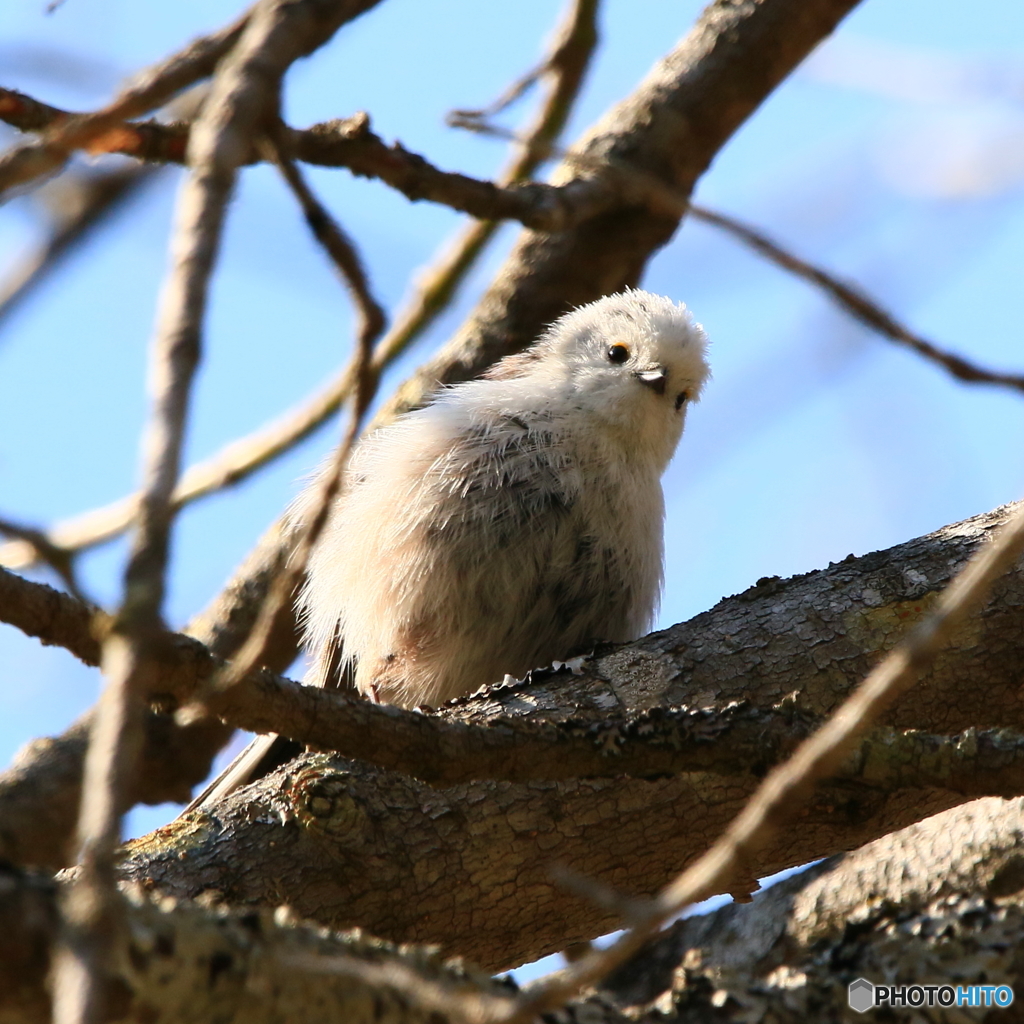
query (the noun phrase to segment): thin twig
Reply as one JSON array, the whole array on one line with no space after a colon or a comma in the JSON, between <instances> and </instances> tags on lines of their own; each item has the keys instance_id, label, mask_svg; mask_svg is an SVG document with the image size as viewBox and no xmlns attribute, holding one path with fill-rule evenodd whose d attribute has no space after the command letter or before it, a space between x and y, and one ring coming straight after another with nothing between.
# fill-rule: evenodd
<instances>
[{"instance_id":1,"label":"thin twig","mask_svg":"<svg viewBox=\"0 0 1024 1024\"><path fill-rule=\"evenodd\" d=\"M691 203L689 213L697 219L726 231L777 265L819 287L843 309L855 318L882 335L913 350L927 359L943 367L954 377L965 382L1005 385L1024 392L1024 375L1003 373L980 367L958 355L942 349L904 326L857 286L845 283L833 275L787 251L761 231L730 216Z\"/></svg>"},{"instance_id":2,"label":"thin twig","mask_svg":"<svg viewBox=\"0 0 1024 1024\"><path fill-rule=\"evenodd\" d=\"M329 419L349 396L354 372L350 364L328 384L267 426L231 443L207 459L189 468L182 476L171 501L176 509L241 481L302 441ZM544 65L548 90L533 125L518 142L519 152L499 178L504 185L529 179L565 126L597 44L597 0L573 0ZM444 246L438 259L418 276L417 286L374 351L371 372L377 378L447 307L497 229L498 221L473 221ZM50 542L70 550L82 550L114 538L130 526L137 508L138 495L131 495L110 504L54 524L45 533ZM31 546L14 542L0 546L0 565L22 569L35 559Z\"/></svg>"},{"instance_id":3,"label":"thin twig","mask_svg":"<svg viewBox=\"0 0 1024 1024\"><path fill-rule=\"evenodd\" d=\"M479 981L467 979L460 984L443 976L431 977L425 971L393 959L374 962L352 956L301 953L284 955L280 959L285 965L296 970L316 974L331 974L358 979L372 989L390 989L401 994L416 1008L441 1015L444 1020L462 1021L471 1024L488 1020L496 1009L508 1011L515 1003L509 996L484 991Z\"/></svg>"},{"instance_id":4,"label":"thin twig","mask_svg":"<svg viewBox=\"0 0 1024 1024\"><path fill-rule=\"evenodd\" d=\"M71 254L147 183L160 173L156 166L130 165L105 171L64 174L49 186L38 191L33 198L49 213L49 235L44 242L20 260L4 281L0 282L0 324ZM23 130L39 130L65 114L12 90L0 89L0 117ZM192 120L201 108L208 92L207 85L203 84L186 91L163 110L167 116ZM184 144L180 158L184 160Z\"/></svg>"},{"instance_id":5,"label":"thin twig","mask_svg":"<svg viewBox=\"0 0 1024 1024\"><path fill-rule=\"evenodd\" d=\"M0 284L0 326L36 287L40 284L89 238L96 227L103 223L108 215L119 208L159 171L148 166L131 166L99 174L93 173L77 175L70 181L63 177L54 185L59 187L59 206L51 218L50 234L39 246L24 255Z\"/></svg>"},{"instance_id":6,"label":"thin twig","mask_svg":"<svg viewBox=\"0 0 1024 1024\"><path fill-rule=\"evenodd\" d=\"M355 383L355 394L349 425L328 470L319 482L315 505L302 524L290 559L285 569L274 582L263 603L252 631L230 665L209 684L210 691L226 690L236 685L263 661L267 645L285 614L290 615L294 592L304 572L309 556L326 523L343 484L345 468L380 379L374 370L373 345L387 324L384 312L371 293L367 276L355 248L341 227L313 194L293 161L284 152L278 136L266 139L270 155L302 207L311 230L335 265L354 299L359 315L356 349L347 376Z\"/></svg>"},{"instance_id":7,"label":"thin twig","mask_svg":"<svg viewBox=\"0 0 1024 1024\"><path fill-rule=\"evenodd\" d=\"M290 149L297 160L318 166L347 168L353 175L381 180L413 201L429 200L482 219L514 219L538 231L564 230L612 206L619 196L599 181L571 182L563 186L529 182L503 186L456 172L444 171L397 142L389 145L371 130L369 115L360 113L348 118L330 120L303 130L288 129ZM183 163L192 127L186 122L130 121L110 126L89 144L89 152L119 154L154 163ZM10 90L0 89L0 118L17 126L22 116L3 117L5 100L30 98ZM258 163L260 156L256 146L247 146L243 163ZM61 111L69 121L54 121L55 127L85 115L74 115ZM519 142L521 135L502 131L501 136ZM3 161L0 157L0 180L2 184ZM39 175L56 168L45 167Z\"/></svg>"},{"instance_id":8,"label":"thin twig","mask_svg":"<svg viewBox=\"0 0 1024 1024\"><path fill-rule=\"evenodd\" d=\"M354 245L341 227L312 192L293 160L282 151L280 137L268 143L271 158L302 208L305 219L314 236L337 267L343 282L348 288L359 313L358 343L366 358L360 360L361 371L368 373L372 366L369 356L375 341L386 328L386 314L371 292L368 278Z\"/></svg>"},{"instance_id":9,"label":"thin twig","mask_svg":"<svg viewBox=\"0 0 1024 1024\"><path fill-rule=\"evenodd\" d=\"M42 530L16 523L8 519L0 517L0 533L17 539L34 551L34 560L42 561L52 569L66 585L70 593L83 602L90 603L81 590L76 577L74 562L76 552L57 546L50 541Z\"/></svg>"},{"instance_id":10,"label":"thin twig","mask_svg":"<svg viewBox=\"0 0 1024 1024\"><path fill-rule=\"evenodd\" d=\"M525 1024L540 1014L558 1008L585 987L594 984L639 951L646 940L668 920L699 899L728 889L731 878L742 872L772 832L785 823L802 804L814 784L835 771L873 721L900 695L910 688L947 641L956 627L980 606L993 583L1024 553L1024 509L1018 509L989 545L977 552L944 592L934 612L922 622L883 661L815 734L801 744L788 761L772 770L722 838L696 862L659 893L643 920L608 948L596 952L525 991L511 1014L495 1013L491 1019L509 1024Z\"/></svg>"}]
</instances>

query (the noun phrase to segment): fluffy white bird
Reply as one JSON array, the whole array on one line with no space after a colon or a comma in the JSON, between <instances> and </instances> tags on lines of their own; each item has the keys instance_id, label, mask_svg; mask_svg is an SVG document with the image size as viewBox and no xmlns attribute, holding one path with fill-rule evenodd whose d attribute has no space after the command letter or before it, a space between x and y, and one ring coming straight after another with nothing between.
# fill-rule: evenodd
<instances>
[{"instance_id":1,"label":"fluffy white bird","mask_svg":"<svg viewBox=\"0 0 1024 1024\"><path fill-rule=\"evenodd\" d=\"M433 705L578 652L597 641L632 640L650 629L661 591L664 511L660 479L679 441L688 404L698 397L708 373L703 332L683 306L651 293L627 290L580 308L559 319L530 350L499 362L484 378L447 388L429 405L372 434L355 451L344 490L313 556L301 600L307 647L316 659L312 681L327 686L345 662L354 665L356 688L373 699L402 706Z\"/></svg>"},{"instance_id":2,"label":"fluffy white bird","mask_svg":"<svg viewBox=\"0 0 1024 1024\"><path fill-rule=\"evenodd\" d=\"M601 299L561 317L528 351L501 360L484 378L446 388L428 405L371 434L354 449L344 487L310 561L300 603L307 648L315 660L309 683L336 687L351 668L359 691L375 700L407 707L432 705L581 652L597 641L630 641L651 628L662 585L664 503L660 480L682 434L687 407L698 398L708 375L705 334L683 305L644 291L630 290ZM258 750L242 760L254 764Z\"/></svg>"}]
</instances>

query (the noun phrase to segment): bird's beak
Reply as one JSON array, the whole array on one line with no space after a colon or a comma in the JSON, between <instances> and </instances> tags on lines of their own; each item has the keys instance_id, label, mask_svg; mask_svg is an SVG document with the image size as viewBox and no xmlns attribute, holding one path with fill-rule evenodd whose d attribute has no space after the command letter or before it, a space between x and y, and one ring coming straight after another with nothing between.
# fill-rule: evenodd
<instances>
[{"instance_id":1,"label":"bird's beak","mask_svg":"<svg viewBox=\"0 0 1024 1024\"><path fill-rule=\"evenodd\" d=\"M654 365L645 369L636 371L634 375L641 383L650 388L660 395L665 394L668 371L666 367L659 365Z\"/></svg>"}]
</instances>

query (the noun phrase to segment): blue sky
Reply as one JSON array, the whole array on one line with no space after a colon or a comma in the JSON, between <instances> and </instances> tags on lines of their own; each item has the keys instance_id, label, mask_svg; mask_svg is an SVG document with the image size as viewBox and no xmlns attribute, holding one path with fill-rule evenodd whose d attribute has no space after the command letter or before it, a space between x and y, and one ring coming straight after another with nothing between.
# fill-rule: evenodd
<instances>
[{"instance_id":1,"label":"blue sky","mask_svg":"<svg viewBox=\"0 0 1024 1024\"><path fill-rule=\"evenodd\" d=\"M651 263L644 286L688 302L711 336L714 376L665 481L668 502L665 625L689 617L766 575L788 575L895 543L1022 496L1024 395L952 382L943 372L853 323L818 294L709 227L689 222ZM756 223L799 254L863 285L900 318L938 343L995 368L1024 370L1017 315L1024 237L1024 6L1015 0L989 3L983 17L961 0L866 0L834 37L770 99L724 150L698 188L698 201ZM135 482L146 356L179 171L167 170L11 318L0 335L0 514L39 524L121 497ZM533 62L562 5L549 0L492 3L387 1L289 76L286 114L297 125L368 109L376 130L448 168L489 177L504 160L502 144L444 127L447 109L483 105ZM190 461L204 456L299 400L346 359L352 323L347 300L273 172L247 170L234 203L216 279L188 449ZM236 15L239 6L219 0L137 4L121 0L69 0L48 16L44 0L8 0L0 10L0 81L55 104L84 109L104 101L122 77ZM177 626L205 603L337 436L335 424L244 486L188 509L179 522L166 617ZM309 179L360 244L379 297L394 310L414 273L462 218L335 170L314 169ZM0 625L0 753L5 761L30 737L58 732L95 700L100 678L68 657ZM568 134L570 138L626 93L692 23L701 5L663 0L607 0L602 15L603 44ZM458 302L386 381L385 392L451 332L493 272L516 230L508 226ZM29 200L0 207L0 274L38 237L39 219ZM116 601L125 546L116 543L90 554L82 563L87 589L106 602ZM145 830L174 812L163 808L136 812L128 827Z\"/></svg>"}]
</instances>

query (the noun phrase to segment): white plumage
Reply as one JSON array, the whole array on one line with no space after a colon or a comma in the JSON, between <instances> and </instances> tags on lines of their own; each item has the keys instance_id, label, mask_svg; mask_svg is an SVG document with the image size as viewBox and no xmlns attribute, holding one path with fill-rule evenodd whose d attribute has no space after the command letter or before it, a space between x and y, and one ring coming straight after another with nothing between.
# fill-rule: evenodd
<instances>
[{"instance_id":1,"label":"white plumage","mask_svg":"<svg viewBox=\"0 0 1024 1024\"><path fill-rule=\"evenodd\" d=\"M446 389L429 405L372 434L354 449L344 486L312 557L300 603L308 649L315 661L308 683L333 687L353 668L358 689L373 699L408 707L432 705L581 652L596 642L633 640L651 627L662 584L664 506L660 480L682 434L687 404L697 399L708 375L705 333L680 303L632 289L582 307L559 319L531 349L498 362L485 378ZM292 754L272 735L257 738L189 806L189 810L222 797ZM318 498L314 485L295 504L300 518Z\"/></svg>"},{"instance_id":2,"label":"white plumage","mask_svg":"<svg viewBox=\"0 0 1024 1024\"><path fill-rule=\"evenodd\" d=\"M426 408L410 413L368 437L354 450L345 486L311 560L301 603L307 646L316 661L310 682L334 686L343 663L354 665L357 689L377 700L404 706L431 705L580 652L597 641L634 639L651 627L662 584L663 502L660 479L680 439L687 405L698 397L707 376L704 333L683 306L663 297L632 290L604 298L561 317L529 351L500 361L485 378L447 388Z\"/></svg>"}]
</instances>

